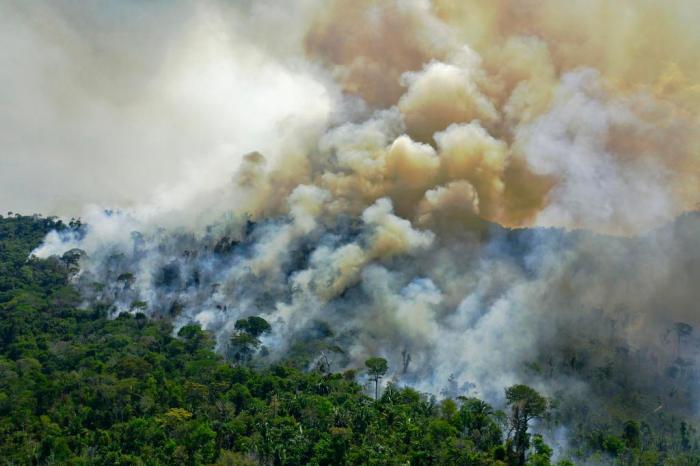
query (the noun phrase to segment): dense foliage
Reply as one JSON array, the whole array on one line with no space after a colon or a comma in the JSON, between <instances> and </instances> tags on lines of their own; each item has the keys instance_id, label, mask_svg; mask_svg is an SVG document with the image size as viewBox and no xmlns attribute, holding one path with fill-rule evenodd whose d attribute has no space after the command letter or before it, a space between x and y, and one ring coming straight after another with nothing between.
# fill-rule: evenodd
<instances>
[{"instance_id":1,"label":"dense foliage","mask_svg":"<svg viewBox=\"0 0 700 466\"><path fill-rule=\"evenodd\" d=\"M355 371L335 375L327 370L302 371L290 361L265 368L251 367L251 352L259 346L258 336L270 330L267 322L255 316L238 322L232 339L235 351L227 361L213 352L212 337L195 325L184 326L175 336L168 320L149 320L143 313L125 314L109 320L105 308L81 309L80 298L67 280L73 263L71 257L41 260L27 256L49 230L79 227L40 217L0 216L0 464L240 464L378 464L475 464L550 465L552 450L539 435L532 434L532 421L541 417L543 427L554 418L546 418L551 403L529 387L518 385L506 389L507 411L497 411L481 400L471 398L437 401L435 397L390 385L374 400L377 383L386 370L386 360L370 358L365 371L374 383L369 391L355 381ZM694 430L684 422L678 434L658 435L632 420L621 431L588 433L586 457L618 464L699 464Z\"/></svg>"}]
</instances>

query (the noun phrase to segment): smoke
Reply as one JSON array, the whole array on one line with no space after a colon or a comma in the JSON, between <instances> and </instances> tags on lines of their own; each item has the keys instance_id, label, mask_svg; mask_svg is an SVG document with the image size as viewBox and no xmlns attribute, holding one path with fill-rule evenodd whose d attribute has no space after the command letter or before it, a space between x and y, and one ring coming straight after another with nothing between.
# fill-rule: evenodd
<instances>
[{"instance_id":1,"label":"smoke","mask_svg":"<svg viewBox=\"0 0 700 466\"><path fill-rule=\"evenodd\" d=\"M320 82L309 67L269 55L264 45L252 42L241 25L243 15L214 2L153 2L149 3L100 1L86 7L80 2L63 0L56 2L10 2L0 6L0 102L0 142L4 151L0 163L0 208L79 216L85 203L111 207L138 207L150 202L163 209L180 209L192 199L228 182L243 153L258 150L271 154L296 128L300 133L318 131L328 119L334 91Z\"/></svg>"},{"instance_id":2,"label":"smoke","mask_svg":"<svg viewBox=\"0 0 700 466\"><path fill-rule=\"evenodd\" d=\"M80 232L51 233L34 253L44 257L77 248L84 251L75 280L89 303L106 305L113 314L145 309L152 316L172 316L178 327L194 320L215 333L219 350L225 353L235 320L253 313L269 319L275 331L264 339L270 361L301 352L312 361L324 343L344 349L333 370L360 367L364 358L378 354L389 359L392 379L433 393L474 394L498 401L504 386L523 380L560 399L611 400L633 386L658 396L668 408L696 409L697 397L690 365L698 356L698 338L675 339L674 323L700 324L695 312L700 220L694 214L674 219L698 205L700 35L693 26L699 13L691 1L633 2L522 0L477 1L366 0L350 2L246 2L233 6L210 1L196 8L178 3L118 6L109 3L81 12L70 2L30 7L4 6L1 18L13 66L0 66L3 98L12 104L0 112L3 152L1 194L9 205L67 212L80 205L86 225ZM118 27L104 8L134 20ZM49 195L56 192L69 199L59 207ZM38 72L51 65L53 79ZM16 184L34 179L27 189Z\"/></svg>"},{"instance_id":3,"label":"smoke","mask_svg":"<svg viewBox=\"0 0 700 466\"><path fill-rule=\"evenodd\" d=\"M646 136L659 130L633 112L630 102L609 98L601 87L598 72L587 69L563 75L561 84L555 93L551 109L531 123L517 128L516 141L528 162L528 166L537 174L555 177L558 181L551 193L552 199L538 214L536 223L540 225L564 225L569 227L628 233L651 228L668 219L668 213L673 211L673 179L667 167L657 157L664 150L656 144L665 144L667 140L655 140L659 135Z\"/></svg>"}]
</instances>

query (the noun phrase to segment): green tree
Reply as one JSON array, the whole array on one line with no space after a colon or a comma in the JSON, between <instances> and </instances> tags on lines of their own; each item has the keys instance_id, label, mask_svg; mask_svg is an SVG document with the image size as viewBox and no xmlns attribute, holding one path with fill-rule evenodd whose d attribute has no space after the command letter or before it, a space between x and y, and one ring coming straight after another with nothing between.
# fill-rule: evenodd
<instances>
[{"instance_id":1,"label":"green tree","mask_svg":"<svg viewBox=\"0 0 700 466\"><path fill-rule=\"evenodd\" d=\"M185 342L186 349L191 353L193 353L201 349L208 348L211 343L209 336L201 328L198 324L189 324L182 327L178 332L178 336L182 338Z\"/></svg>"},{"instance_id":2,"label":"green tree","mask_svg":"<svg viewBox=\"0 0 700 466\"><path fill-rule=\"evenodd\" d=\"M627 420L624 424L623 438L628 448L639 448L641 445L641 430L639 422L631 420Z\"/></svg>"},{"instance_id":3,"label":"green tree","mask_svg":"<svg viewBox=\"0 0 700 466\"><path fill-rule=\"evenodd\" d=\"M265 319L258 316L251 316L245 319L241 319L237 320L234 327L238 331L246 333L256 338L262 335L271 331L271 326Z\"/></svg>"},{"instance_id":4,"label":"green tree","mask_svg":"<svg viewBox=\"0 0 700 466\"><path fill-rule=\"evenodd\" d=\"M236 332L230 337L229 344L229 354L231 358L239 364L247 364L252 358L256 351L260 346L261 342L259 338L262 335L271 331L271 327L265 319L257 316L251 316L244 319L240 319L236 321L235 326Z\"/></svg>"},{"instance_id":5,"label":"green tree","mask_svg":"<svg viewBox=\"0 0 700 466\"><path fill-rule=\"evenodd\" d=\"M378 398L378 387L380 379L385 375L388 369L388 364L386 359L379 357L373 357L365 360L365 366L367 367L370 380L375 382L375 400L379 399Z\"/></svg>"},{"instance_id":6,"label":"green tree","mask_svg":"<svg viewBox=\"0 0 700 466\"><path fill-rule=\"evenodd\" d=\"M480 449L488 450L501 443L502 433L495 419L493 408L487 403L476 398L462 398L462 403L460 407L455 421L460 432L474 443Z\"/></svg>"},{"instance_id":7,"label":"green tree","mask_svg":"<svg viewBox=\"0 0 700 466\"><path fill-rule=\"evenodd\" d=\"M532 442L533 452L528 459L528 466L549 466L551 463L551 458L553 451L544 441L542 435L538 434L534 434L532 437Z\"/></svg>"},{"instance_id":8,"label":"green tree","mask_svg":"<svg viewBox=\"0 0 700 466\"><path fill-rule=\"evenodd\" d=\"M229 356L238 364L247 364L251 360L253 355L259 346L260 344L260 340L250 334L244 333L237 333L232 335L229 341Z\"/></svg>"},{"instance_id":9,"label":"green tree","mask_svg":"<svg viewBox=\"0 0 700 466\"><path fill-rule=\"evenodd\" d=\"M547 400L533 389L525 385L519 384L507 388L505 392L507 404L511 409L509 432L508 456L509 464L521 466L525 464L526 457L526 453L529 447L529 435L527 431L529 422L544 415L547 409Z\"/></svg>"}]
</instances>

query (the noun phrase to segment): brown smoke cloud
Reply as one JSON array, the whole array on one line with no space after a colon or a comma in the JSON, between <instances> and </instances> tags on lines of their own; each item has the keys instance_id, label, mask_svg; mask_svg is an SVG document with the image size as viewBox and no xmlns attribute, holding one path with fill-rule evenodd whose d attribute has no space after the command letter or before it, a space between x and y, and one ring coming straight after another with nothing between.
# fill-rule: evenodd
<instances>
[{"instance_id":1,"label":"brown smoke cloud","mask_svg":"<svg viewBox=\"0 0 700 466\"><path fill-rule=\"evenodd\" d=\"M390 175L380 146L373 149L373 170L325 176L345 185L337 195L364 193L366 202L394 192L392 199L402 215L413 216L401 204L415 205L418 194L459 178L474 185L481 217L507 225L541 224L628 234L655 226L697 204L698 92L700 36L691 26L698 13L691 2L574 1L566 4L547 0L455 1L448 0L399 2L389 1L333 2L315 18L305 40L306 53L328 68L345 93L359 96L372 108L397 108L404 131L414 141L430 144L436 149L440 167L436 176L433 160L420 169L424 174L418 183L409 166L404 174L393 162ZM479 125L500 147L495 151L466 137L444 149L450 124ZM533 127L539 133L556 132L549 144L558 146L556 167L543 168L539 162L548 149L531 145L527 135ZM645 197L662 197L665 202L652 202L650 215L631 218L624 211ZM565 106L584 115L564 127L551 116ZM585 206L587 198L606 198L596 206ZM595 187L595 176L611 179L601 187ZM582 75L580 89L572 89L572 82ZM586 73L585 69L597 70L596 77ZM585 158L586 148L597 156ZM584 93L582 100L573 93Z\"/></svg>"},{"instance_id":2,"label":"brown smoke cloud","mask_svg":"<svg viewBox=\"0 0 700 466\"><path fill-rule=\"evenodd\" d=\"M357 94L372 106L387 107L394 104L403 93L399 82L404 72L419 69L431 59L441 57L449 48L450 35L444 23L433 16L430 4L422 0L394 1L361 0L350 2L337 1L324 3L305 38L305 47L308 53L331 67L332 74L346 92Z\"/></svg>"}]
</instances>

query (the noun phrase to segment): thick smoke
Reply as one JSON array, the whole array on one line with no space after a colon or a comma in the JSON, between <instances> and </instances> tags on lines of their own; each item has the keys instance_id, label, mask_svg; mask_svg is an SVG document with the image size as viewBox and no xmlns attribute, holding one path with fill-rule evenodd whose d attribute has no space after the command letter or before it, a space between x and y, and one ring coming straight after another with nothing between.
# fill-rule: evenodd
<instances>
[{"instance_id":1,"label":"thick smoke","mask_svg":"<svg viewBox=\"0 0 700 466\"><path fill-rule=\"evenodd\" d=\"M151 316L173 316L178 326L197 321L217 335L218 349L225 354L236 318L260 314L272 323L273 334L264 338L270 361L304 351L312 361L324 348L340 347L333 370L359 367L366 356L381 355L390 361L393 379L433 393L474 394L497 400L503 387L517 381L529 381L549 395L572 398L625 390L625 383L649 388L664 406L696 409L695 383L690 364L698 354L698 340L673 334L676 322L699 325L694 284L700 277L699 218L676 216L695 208L699 198L697 150L700 147L698 82L700 77L698 10L691 1L406 1L208 3L195 13L183 6L151 7L190 27L173 28L153 23L148 9L141 38L156 35L144 50L133 50L99 12L81 12L79 22L70 2L58 5L50 23L61 45L50 54L45 24L30 21L24 8L6 6L20 32L2 32L18 42L11 47L35 70L56 59L61 81L36 86L52 97L31 94L27 83L10 72L17 99L30 99L42 122L57 138L33 138L47 144L68 172L50 179L75 184L81 196L99 205L82 212L87 226L80 232L50 235L35 253L42 257L78 248L85 251L75 278L88 303L105 303L113 313L145 309ZM3 139L12 160L41 160L49 147L36 147L35 158L23 158L17 129L27 130L27 116L3 111ZM158 69L150 82L134 59ZM604 376L614 369L626 382L616 385ZM78 178L94 165L96 172L88 184ZM99 75L76 80L87 65ZM84 44L95 33L100 54ZM145 11L130 5L123 14ZM97 106L96 115L78 106ZM115 72L115 87L104 80Z\"/></svg>"},{"instance_id":2,"label":"thick smoke","mask_svg":"<svg viewBox=\"0 0 700 466\"><path fill-rule=\"evenodd\" d=\"M183 210L186 204L227 182L241 155L254 150L270 152L293 132L321 131L330 114L333 91L312 75L311 65L275 58L246 30L257 15L247 21L242 13L213 2L118 2L106 0L85 4L71 0L40 2L4 2L0 7L0 130L0 209L79 216L85 204L141 208L146 202L160 209ZM257 24L263 30L278 26L270 18ZM207 198L196 201L196 210L209 203ZM283 31L294 33L291 25Z\"/></svg>"}]
</instances>

